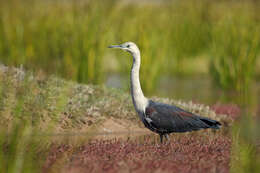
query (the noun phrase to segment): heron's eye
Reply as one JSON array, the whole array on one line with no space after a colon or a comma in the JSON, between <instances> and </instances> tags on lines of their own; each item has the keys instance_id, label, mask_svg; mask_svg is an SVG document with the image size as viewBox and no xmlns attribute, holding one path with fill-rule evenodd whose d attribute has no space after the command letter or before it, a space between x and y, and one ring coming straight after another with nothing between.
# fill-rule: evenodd
<instances>
[{"instance_id":1,"label":"heron's eye","mask_svg":"<svg viewBox=\"0 0 260 173\"><path fill-rule=\"evenodd\" d=\"M128 48L131 46L129 45L125 46Z\"/></svg>"}]
</instances>

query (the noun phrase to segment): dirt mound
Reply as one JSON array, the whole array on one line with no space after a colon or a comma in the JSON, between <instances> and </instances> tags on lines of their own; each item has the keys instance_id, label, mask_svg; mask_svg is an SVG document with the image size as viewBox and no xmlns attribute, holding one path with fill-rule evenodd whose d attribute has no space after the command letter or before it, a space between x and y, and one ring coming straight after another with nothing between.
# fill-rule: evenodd
<instances>
[{"instance_id":1,"label":"dirt mound","mask_svg":"<svg viewBox=\"0 0 260 173\"><path fill-rule=\"evenodd\" d=\"M148 129L144 128L141 127L131 121L119 119L111 118L105 121L99 127L98 132L96 136L94 136L94 139L103 139L103 140L116 138L127 139L134 137L143 135L147 134L151 134L151 133Z\"/></svg>"}]
</instances>

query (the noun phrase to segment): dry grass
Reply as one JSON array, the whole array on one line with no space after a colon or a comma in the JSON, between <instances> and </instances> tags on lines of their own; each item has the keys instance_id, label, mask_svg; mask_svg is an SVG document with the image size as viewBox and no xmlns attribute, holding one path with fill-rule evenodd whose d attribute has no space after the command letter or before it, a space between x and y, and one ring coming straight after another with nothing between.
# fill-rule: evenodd
<instances>
[{"instance_id":1,"label":"dry grass","mask_svg":"<svg viewBox=\"0 0 260 173\"><path fill-rule=\"evenodd\" d=\"M34 75L30 72L26 72L21 68L14 68L3 66L0 67L1 109L1 113L2 117L0 121L2 126L10 125L15 118L28 119L32 122L31 123L36 125L39 130L44 131L48 130L57 133L64 132L68 130L72 131L77 130L86 129L92 125L96 125L108 118L112 117L118 119L123 119L137 123L142 126L137 117L132 105L130 95L119 90L114 89L110 89L103 87L91 85L84 85L69 81L66 81L53 76L49 77L43 77L39 75ZM217 116L215 112L208 106L200 104L195 104L191 102L187 103L170 99L154 98L152 100L161 101L165 103L174 104L192 112L208 117L222 121L232 122L230 121L233 120L226 115Z\"/></svg>"}]
</instances>

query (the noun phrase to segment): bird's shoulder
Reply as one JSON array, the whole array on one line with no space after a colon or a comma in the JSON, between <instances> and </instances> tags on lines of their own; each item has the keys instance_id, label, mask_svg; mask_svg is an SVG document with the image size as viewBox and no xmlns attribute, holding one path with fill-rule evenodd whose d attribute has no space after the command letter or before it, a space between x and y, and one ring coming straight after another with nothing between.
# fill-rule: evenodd
<instances>
[{"instance_id":1,"label":"bird's shoulder","mask_svg":"<svg viewBox=\"0 0 260 173\"><path fill-rule=\"evenodd\" d=\"M196 116L193 113L186 111L181 108L174 105L164 104L166 103L155 102L151 100L149 100L149 103L145 110L145 114L148 116L155 116L161 114L159 115L170 116L185 116L189 117L192 116Z\"/></svg>"}]
</instances>

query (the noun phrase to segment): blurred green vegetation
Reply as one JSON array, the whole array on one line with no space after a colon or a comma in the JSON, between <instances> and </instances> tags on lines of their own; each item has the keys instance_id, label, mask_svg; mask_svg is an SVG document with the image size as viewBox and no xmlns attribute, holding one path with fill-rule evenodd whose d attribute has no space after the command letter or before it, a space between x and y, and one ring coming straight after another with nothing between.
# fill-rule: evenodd
<instances>
[{"instance_id":1,"label":"blurred green vegetation","mask_svg":"<svg viewBox=\"0 0 260 173\"><path fill-rule=\"evenodd\" d=\"M44 161L45 155L44 151L49 150L46 145L43 151L42 146L40 142L36 140L35 136L32 136L33 130L27 121L18 120L12 124L12 126L8 130L4 127L0 127L0 161L1 163L0 168L0 172L6 173L29 172L27 173L34 172L39 172L40 169ZM40 154L40 157L37 155Z\"/></svg>"},{"instance_id":2,"label":"blurred green vegetation","mask_svg":"<svg viewBox=\"0 0 260 173\"><path fill-rule=\"evenodd\" d=\"M260 72L255 70L259 60L260 41L260 19L258 13L260 6L258 1L241 1L237 2L229 1L217 1L203 0L198 2L194 0L178 1L164 1L157 3L133 3L129 1L105 0L72 1L12 0L0 0L0 61L8 65L17 65L22 64L27 68L44 71L45 73L54 74L81 82L98 84L103 83L106 73L115 70L124 74L128 74L131 63L130 57L126 60L127 55L106 49L107 45L121 43L127 41L135 41L139 46L142 53L142 63L141 74L143 89L148 93L153 91L161 75L210 75L217 86L226 89L239 91L247 89L255 75ZM115 68L110 67L114 61L118 61ZM124 56L119 58L114 57Z\"/></svg>"},{"instance_id":3,"label":"blurred green vegetation","mask_svg":"<svg viewBox=\"0 0 260 173\"><path fill-rule=\"evenodd\" d=\"M232 130L232 138L231 159L231 167L230 172L235 173L257 172L259 172L260 168L260 140L259 130L260 132L259 123L259 117L258 119L247 112L243 112L245 113L238 122L234 123Z\"/></svg>"},{"instance_id":4,"label":"blurred green vegetation","mask_svg":"<svg viewBox=\"0 0 260 173\"><path fill-rule=\"evenodd\" d=\"M136 42L141 49L142 57L141 80L143 89L146 93L150 93L156 88L161 76L176 76L209 75L216 86L223 89L237 91L243 95L247 95L251 82L260 77L260 15L260 2L251 0L232 1L190 0L179 1L170 0L159 3L133 3L129 1L109 0L64 1L60 0L45 1L41 0L0 0L0 63L18 66L22 64L28 69L49 74L54 74L69 79L84 83L102 84L107 74L113 72L128 75L131 64L131 56L119 51L108 50L106 47L111 44L117 44L127 41ZM107 92L103 89L95 89L93 96L89 89L55 79L30 82L30 77L26 77L24 82L20 83L16 87L11 78L2 77L0 83L0 111L1 115L0 142L0 172L38 172L44 158L44 152L48 151L50 139L40 140L31 135L40 130L58 131L62 129L75 129L86 125L86 111L91 115L97 115L104 114L114 116L126 115L130 119L135 117L132 107L127 107L127 113L125 113L125 104L130 105L129 96L117 92ZM251 119L247 111L246 118L235 124L233 128L232 141L231 172L258 172L260 163L259 152L259 139L257 122ZM75 96L71 106L67 104L71 96ZM98 110L93 112L92 105ZM99 115L95 120L103 119ZM91 98L98 93L98 97ZM40 152L42 158L37 157ZM63 114L68 110L69 114Z\"/></svg>"},{"instance_id":5,"label":"blurred green vegetation","mask_svg":"<svg viewBox=\"0 0 260 173\"><path fill-rule=\"evenodd\" d=\"M29 85L27 77L21 85L14 86L13 83L16 79L10 80L9 75L3 76L3 73L0 73L0 99L1 103L0 108L0 117L1 115L0 128L0 172L10 173L23 172L37 172L39 171L44 158L44 153L41 147L44 146L46 151L48 147L46 145L42 145L33 135L36 129L33 125L35 122L34 111L28 109L28 104L31 104L32 98L31 90L29 90L32 86ZM41 154L42 157L38 158L38 154ZM35 103L36 108L38 108ZM19 74L16 76L20 76ZM46 142L42 142L42 144Z\"/></svg>"}]
</instances>

